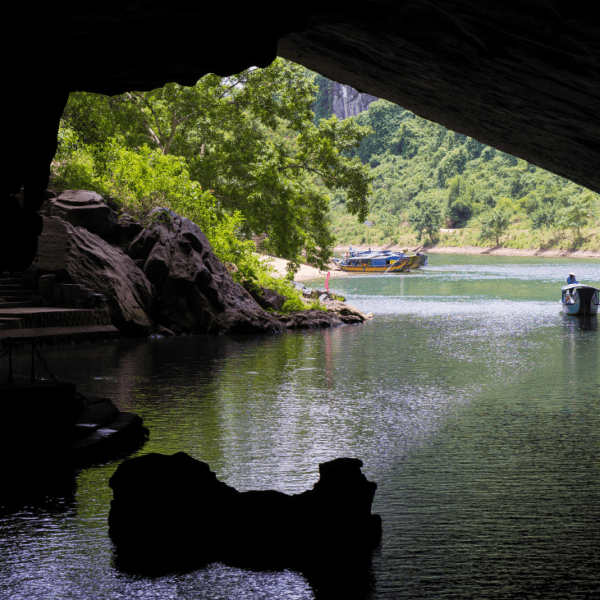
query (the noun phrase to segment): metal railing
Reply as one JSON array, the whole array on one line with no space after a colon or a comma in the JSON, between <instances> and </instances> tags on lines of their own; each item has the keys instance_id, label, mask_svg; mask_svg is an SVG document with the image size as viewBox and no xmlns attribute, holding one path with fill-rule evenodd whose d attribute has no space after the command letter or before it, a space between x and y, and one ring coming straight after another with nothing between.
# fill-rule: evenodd
<instances>
[{"instance_id":1,"label":"metal railing","mask_svg":"<svg viewBox=\"0 0 600 600\"><path fill-rule=\"evenodd\" d=\"M13 370L13 340L19 340L19 342L27 341L31 341L31 369L30 382L38 381L35 372L35 361L36 355L39 360L44 370L56 381L59 381L54 374L48 369L46 360L41 356L37 342L37 338L34 336L26 336L12 337L10 336L5 338L8 344L8 348L0 357L0 359L8 355L8 376L7 383L14 383Z\"/></svg>"}]
</instances>

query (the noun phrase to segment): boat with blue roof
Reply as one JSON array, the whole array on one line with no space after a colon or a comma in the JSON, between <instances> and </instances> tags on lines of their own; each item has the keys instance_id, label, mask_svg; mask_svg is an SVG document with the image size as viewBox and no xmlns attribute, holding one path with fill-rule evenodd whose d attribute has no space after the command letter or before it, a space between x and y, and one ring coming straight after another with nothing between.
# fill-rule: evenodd
<instances>
[{"instance_id":1,"label":"boat with blue roof","mask_svg":"<svg viewBox=\"0 0 600 600\"><path fill-rule=\"evenodd\" d=\"M348 272L365 273L393 273L408 272L412 269L416 269L427 264L427 255L419 252L412 254L407 254L401 251L381 250L353 250L351 246L348 252L342 259L333 259L333 261L340 270Z\"/></svg>"}]
</instances>

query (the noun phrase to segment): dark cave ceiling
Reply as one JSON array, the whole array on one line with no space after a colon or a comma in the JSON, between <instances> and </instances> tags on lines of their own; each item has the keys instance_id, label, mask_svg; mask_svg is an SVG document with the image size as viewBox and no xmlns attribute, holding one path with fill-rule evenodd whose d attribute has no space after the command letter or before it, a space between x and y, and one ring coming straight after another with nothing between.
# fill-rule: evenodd
<instances>
[{"instance_id":1,"label":"dark cave ceiling","mask_svg":"<svg viewBox=\"0 0 600 600\"><path fill-rule=\"evenodd\" d=\"M172 80L189 85L210 71L226 76L250 66L266 66L279 54L337 81L396 103L422 116L600 192L600 24L592 3L567 3L555 1L467 0L366 1L356 5L338 1L304 2L301 6L281 3L227 4L176 1L104 2L100 5L76 6L59 1L34 10L25 4L14 9L3 39L7 77L4 96L8 101L8 142L10 150L5 169L3 196L5 223L12 218L11 196L24 186L24 230L28 231L12 254L21 254L24 263L37 226L33 212L39 208L47 182L49 164L55 151L58 120L69 91L84 90L112 94L134 89L152 89ZM5 224L1 255L5 255L9 232Z\"/></svg>"}]
</instances>

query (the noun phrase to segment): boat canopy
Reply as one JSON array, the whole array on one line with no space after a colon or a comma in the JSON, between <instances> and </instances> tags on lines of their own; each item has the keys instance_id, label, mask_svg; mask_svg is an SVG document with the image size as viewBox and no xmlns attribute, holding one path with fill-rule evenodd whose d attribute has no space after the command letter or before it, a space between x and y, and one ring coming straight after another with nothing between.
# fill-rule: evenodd
<instances>
[{"instance_id":1,"label":"boat canopy","mask_svg":"<svg viewBox=\"0 0 600 600\"><path fill-rule=\"evenodd\" d=\"M562 291L564 292L573 290L577 289L586 288L592 289L600 292L600 289L585 284L577 283L575 284L570 284L562 287Z\"/></svg>"}]
</instances>

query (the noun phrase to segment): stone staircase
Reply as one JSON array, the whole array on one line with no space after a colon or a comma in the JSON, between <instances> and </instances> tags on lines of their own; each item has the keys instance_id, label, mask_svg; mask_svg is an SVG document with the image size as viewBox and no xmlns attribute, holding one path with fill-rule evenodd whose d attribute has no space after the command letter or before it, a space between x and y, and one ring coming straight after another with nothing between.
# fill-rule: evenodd
<instances>
[{"instance_id":1,"label":"stone staircase","mask_svg":"<svg viewBox=\"0 0 600 600\"><path fill-rule=\"evenodd\" d=\"M23 274L16 273L11 275L7 274L0 274L0 347L7 346L9 336L13 343L26 342L25 338L35 337L39 343L66 343L84 341L118 339L119 335L118 330L111 324L110 311L105 307L80 308L65 306L43 306L46 302L36 294L34 287ZM79 286L64 286L68 288L75 288Z\"/></svg>"},{"instance_id":2,"label":"stone staircase","mask_svg":"<svg viewBox=\"0 0 600 600\"><path fill-rule=\"evenodd\" d=\"M35 306L35 302L31 300L35 292L32 286L24 277L19 273L12 274L4 273L0 275L0 309L28 307Z\"/></svg>"}]
</instances>

